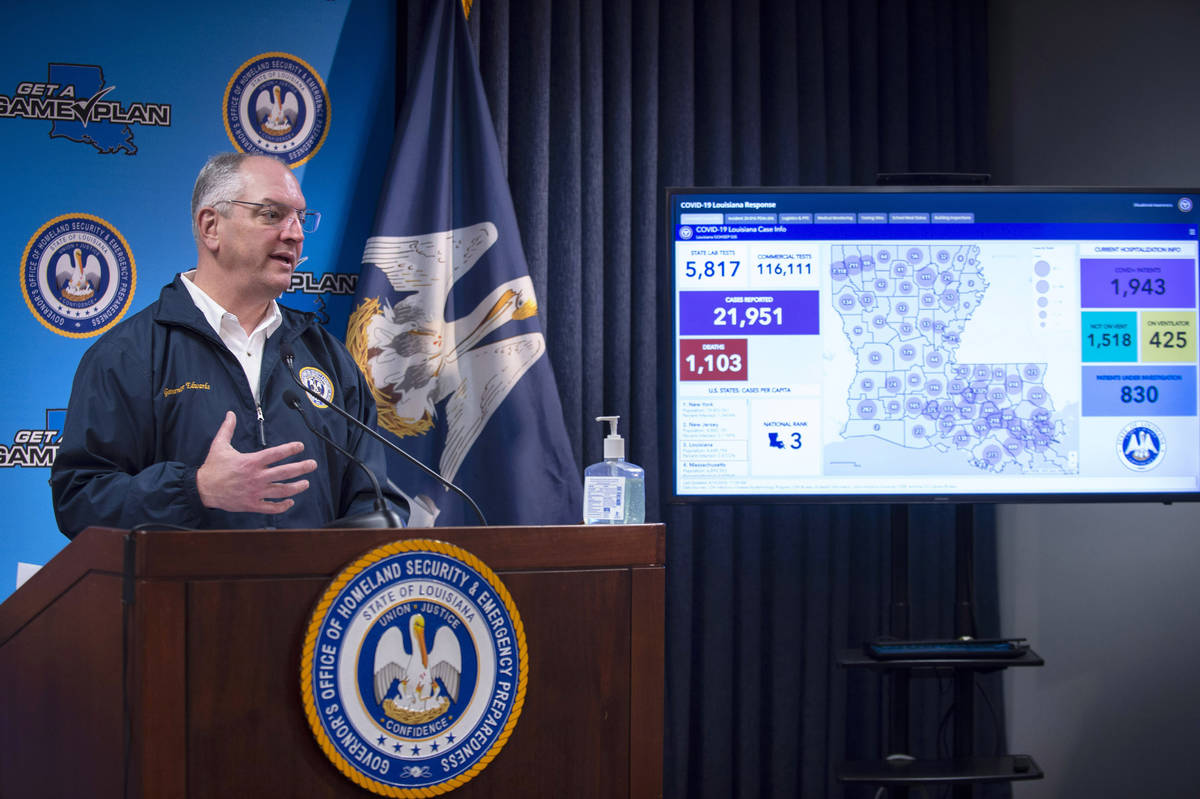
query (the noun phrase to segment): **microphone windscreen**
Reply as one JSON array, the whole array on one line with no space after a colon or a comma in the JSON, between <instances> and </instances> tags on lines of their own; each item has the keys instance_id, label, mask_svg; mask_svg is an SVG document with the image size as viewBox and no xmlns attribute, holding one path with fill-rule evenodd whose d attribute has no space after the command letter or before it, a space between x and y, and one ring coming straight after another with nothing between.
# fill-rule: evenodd
<instances>
[{"instance_id":1,"label":"microphone windscreen","mask_svg":"<svg viewBox=\"0 0 1200 799\"><path fill-rule=\"evenodd\" d=\"M294 358L294 350L288 342L280 342L280 356L286 361L290 363Z\"/></svg>"},{"instance_id":2,"label":"microphone windscreen","mask_svg":"<svg viewBox=\"0 0 1200 799\"><path fill-rule=\"evenodd\" d=\"M300 409L301 405L300 400L296 393L290 389L286 389L282 395L283 399L286 406L296 409Z\"/></svg>"}]
</instances>

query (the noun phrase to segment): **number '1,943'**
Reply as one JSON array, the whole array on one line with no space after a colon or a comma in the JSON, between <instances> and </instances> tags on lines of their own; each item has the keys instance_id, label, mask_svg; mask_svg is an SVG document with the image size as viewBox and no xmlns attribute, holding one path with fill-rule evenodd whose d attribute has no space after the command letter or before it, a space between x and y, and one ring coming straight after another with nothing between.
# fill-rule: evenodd
<instances>
[{"instance_id":1,"label":"number '1,943'","mask_svg":"<svg viewBox=\"0 0 1200 799\"><path fill-rule=\"evenodd\" d=\"M1122 297L1141 294L1148 295L1164 295L1167 289L1166 281L1162 278L1129 278L1124 283L1116 278L1110 281L1116 295Z\"/></svg>"}]
</instances>

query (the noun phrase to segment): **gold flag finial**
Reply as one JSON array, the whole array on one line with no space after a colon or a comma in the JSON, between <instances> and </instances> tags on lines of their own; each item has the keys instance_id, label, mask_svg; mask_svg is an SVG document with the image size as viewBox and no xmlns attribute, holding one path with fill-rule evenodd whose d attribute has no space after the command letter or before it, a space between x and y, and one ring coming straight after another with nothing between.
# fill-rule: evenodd
<instances>
[{"instance_id":1,"label":"gold flag finial","mask_svg":"<svg viewBox=\"0 0 1200 799\"><path fill-rule=\"evenodd\" d=\"M473 3L473 0L461 0L464 13L464 15L468 20L469 18Z\"/></svg>"}]
</instances>

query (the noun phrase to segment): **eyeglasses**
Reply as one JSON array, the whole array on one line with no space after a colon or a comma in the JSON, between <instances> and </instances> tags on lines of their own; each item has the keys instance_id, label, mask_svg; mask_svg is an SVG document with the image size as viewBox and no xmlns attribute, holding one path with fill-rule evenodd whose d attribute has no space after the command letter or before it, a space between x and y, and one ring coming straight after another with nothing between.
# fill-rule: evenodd
<instances>
[{"instance_id":1,"label":"eyeglasses","mask_svg":"<svg viewBox=\"0 0 1200 799\"><path fill-rule=\"evenodd\" d=\"M263 225L282 228L286 226L291 219L296 219L304 233L312 233L316 231L319 225L321 214L316 211L295 209L285 204L273 202L264 203L235 200L223 200L217 202L225 202L259 208L254 217Z\"/></svg>"}]
</instances>

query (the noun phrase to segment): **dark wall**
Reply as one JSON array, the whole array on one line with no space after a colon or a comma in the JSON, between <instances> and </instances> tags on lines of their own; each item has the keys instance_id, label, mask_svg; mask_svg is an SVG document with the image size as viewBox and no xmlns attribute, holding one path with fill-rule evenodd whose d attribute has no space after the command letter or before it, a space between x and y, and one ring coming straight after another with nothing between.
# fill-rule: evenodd
<instances>
[{"instance_id":1,"label":"dark wall","mask_svg":"<svg viewBox=\"0 0 1200 799\"><path fill-rule=\"evenodd\" d=\"M1010 750L1032 754L1048 775L1044 781L1018 784L1013 793L1023 799L1087 796L1091 799L1195 796L1195 742L1200 736L1200 683L1194 677L1200 653L1196 608L1200 606L1200 505L1011 505L998 510L1001 613L1005 634L1027 636L1047 661L1043 669L1012 669L1005 675ZM994 0L989 19L992 172L996 183L1050 185L1200 186L1200 64L1196 56L1200 32L1200 4L1192 0L1088 1Z\"/></svg>"},{"instance_id":2,"label":"dark wall","mask_svg":"<svg viewBox=\"0 0 1200 799\"><path fill-rule=\"evenodd\" d=\"M990 147L994 183L1043 185L1107 185L1200 186L1200 66L1196 56L1200 29L1200 3L1189 0L992 0L989 16L991 130Z\"/></svg>"}]
</instances>

